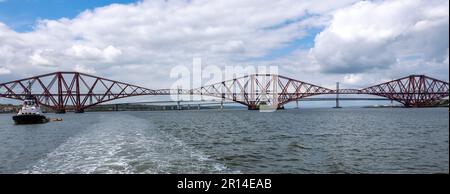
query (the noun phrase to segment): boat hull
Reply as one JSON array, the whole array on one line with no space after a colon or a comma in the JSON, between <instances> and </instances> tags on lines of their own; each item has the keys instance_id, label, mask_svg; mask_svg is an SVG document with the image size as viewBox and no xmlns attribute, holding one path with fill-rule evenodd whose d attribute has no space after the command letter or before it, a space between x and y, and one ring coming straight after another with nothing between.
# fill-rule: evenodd
<instances>
[{"instance_id":1,"label":"boat hull","mask_svg":"<svg viewBox=\"0 0 450 194\"><path fill-rule=\"evenodd\" d=\"M13 119L16 124L34 124L45 123L49 121L50 120L46 117L42 115L31 114L29 115L17 115L13 116Z\"/></svg>"}]
</instances>

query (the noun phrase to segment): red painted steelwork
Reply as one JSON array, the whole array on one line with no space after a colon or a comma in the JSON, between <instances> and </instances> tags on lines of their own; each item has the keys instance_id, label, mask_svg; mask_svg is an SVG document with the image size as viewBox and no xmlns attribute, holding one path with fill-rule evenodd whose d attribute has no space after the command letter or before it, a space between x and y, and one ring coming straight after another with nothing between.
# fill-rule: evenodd
<instances>
[{"instance_id":1,"label":"red painted steelwork","mask_svg":"<svg viewBox=\"0 0 450 194\"><path fill-rule=\"evenodd\" d=\"M258 109L260 105L265 104L277 108L282 108L286 103L315 95L330 94L364 94L381 96L401 103L407 107L417 107L430 106L436 101L449 96L449 83L422 75L413 75L361 89L339 89L338 91L282 76L270 74L254 74L190 90L151 89L77 72L57 72L0 84L0 97L22 100L31 92L27 89L28 84L32 86L32 91L41 104L52 108L57 112L64 112L68 106L73 107L77 112L81 112L85 109L105 102L126 97L148 95L168 95L172 94L191 95L202 95L231 100L244 105L251 109Z\"/></svg>"},{"instance_id":2,"label":"red painted steelwork","mask_svg":"<svg viewBox=\"0 0 450 194\"><path fill-rule=\"evenodd\" d=\"M30 93L25 85L31 84L33 94L41 104L51 108L60 113L64 113L67 106L72 106L76 112L82 112L87 108L94 106L98 104L113 100L132 96L149 95L166 95L170 94L170 90L154 90L125 83L77 72L57 72L33 77L32 77L0 84L0 97L22 100Z\"/></svg>"}]
</instances>

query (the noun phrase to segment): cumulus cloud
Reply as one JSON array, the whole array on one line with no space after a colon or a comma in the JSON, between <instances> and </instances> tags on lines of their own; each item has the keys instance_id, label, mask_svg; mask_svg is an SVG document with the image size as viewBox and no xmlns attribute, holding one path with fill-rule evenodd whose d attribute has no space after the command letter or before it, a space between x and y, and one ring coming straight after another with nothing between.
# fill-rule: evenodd
<instances>
[{"instance_id":1,"label":"cumulus cloud","mask_svg":"<svg viewBox=\"0 0 450 194\"><path fill-rule=\"evenodd\" d=\"M95 74L96 72L94 68L86 67L87 66L77 64L73 70L77 72L85 73L90 74Z\"/></svg>"},{"instance_id":2,"label":"cumulus cloud","mask_svg":"<svg viewBox=\"0 0 450 194\"><path fill-rule=\"evenodd\" d=\"M179 65L191 65L192 57L202 57L205 65L279 65L280 74L322 85L333 87L335 82L339 80L350 86L368 84L379 80L398 76L400 73L423 72L424 68L429 75L449 76L442 70L448 70L448 1L420 1L416 0L398 1L365 1L355 3L355 0L330 1L266 0L229 0L219 1L199 0L185 1L146 0L130 4L115 4L84 11L74 18L63 18L55 20L39 20L32 31L24 33L17 32L0 22L0 72L16 78L55 71L80 71L151 88L167 88L176 80L168 80L170 69ZM277 49L281 49L290 43L308 36L311 28L324 30L315 38L313 48L299 48L285 56L273 59L252 61L251 59L262 58ZM9 81L5 76L0 76L0 82Z\"/></svg>"},{"instance_id":3,"label":"cumulus cloud","mask_svg":"<svg viewBox=\"0 0 450 194\"><path fill-rule=\"evenodd\" d=\"M66 53L67 55L76 57L80 59L87 59L110 62L114 61L116 58L122 54L121 50L114 47L114 46L110 45L107 47L103 49L101 49L84 45L76 44L78 45L74 45L69 49L68 49Z\"/></svg>"},{"instance_id":4,"label":"cumulus cloud","mask_svg":"<svg viewBox=\"0 0 450 194\"><path fill-rule=\"evenodd\" d=\"M156 84L148 87L163 87L159 85L171 85L166 81L171 68L181 64L190 65L193 56L205 57L205 62L216 65L235 63L237 59L251 58L264 56L274 49L282 47L291 41L305 36L308 28L325 25L324 18L335 9L351 4L353 0L334 2L319 1L315 2L291 0L274 1L268 0L264 1L256 0L242 1L238 0L216 1L201 0L181 1L148 0L130 4L116 4L84 11L73 19L63 18L56 20L39 20L31 32L19 33L0 23L0 48L5 54L0 54L0 63L11 70L18 78L26 75L61 70L95 70L98 74L138 84ZM124 70L137 76L132 77L124 75ZM156 81L148 82L149 75ZM299 19L308 15L314 16Z\"/></svg>"},{"instance_id":5,"label":"cumulus cloud","mask_svg":"<svg viewBox=\"0 0 450 194\"><path fill-rule=\"evenodd\" d=\"M34 52L30 57L30 63L33 65L51 65L54 63L48 59L45 55L47 53L49 53L53 51L51 50L38 50L40 49L34 51Z\"/></svg>"},{"instance_id":6,"label":"cumulus cloud","mask_svg":"<svg viewBox=\"0 0 450 194\"><path fill-rule=\"evenodd\" d=\"M449 25L449 1L434 0L430 1L408 0L401 0L399 1L367 1L359 2L351 6L336 11L334 14L329 26L316 37L315 41L315 45L312 50L313 54L322 66L323 72L334 73L360 73L369 71L375 69L387 69L394 65L400 61L415 58L419 58L425 61L443 62L447 53L449 42L448 31Z\"/></svg>"},{"instance_id":7,"label":"cumulus cloud","mask_svg":"<svg viewBox=\"0 0 450 194\"><path fill-rule=\"evenodd\" d=\"M228 41L224 43L226 44L221 44L211 45L211 51L216 52L221 52L228 53L233 52L236 54L238 54L240 52L244 52L244 48L245 44L244 45L243 41L237 40L230 40Z\"/></svg>"},{"instance_id":8,"label":"cumulus cloud","mask_svg":"<svg viewBox=\"0 0 450 194\"><path fill-rule=\"evenodd\" d=\"M364 78L360 75L350 74L348 74L344 76L344 78L343 82L347 84L354 84L359 82Z\"/></svg>"},{"instance_id":9,"label":"cumulus cloud","mask_svg":"<svg viewBox=\"0 0 450 194\"><path fill-rule=\"evenodd\" d=\"M12 72L8 69L3 67L0 67L0 75L9 74Z\"/></svg>"}]
</instances>

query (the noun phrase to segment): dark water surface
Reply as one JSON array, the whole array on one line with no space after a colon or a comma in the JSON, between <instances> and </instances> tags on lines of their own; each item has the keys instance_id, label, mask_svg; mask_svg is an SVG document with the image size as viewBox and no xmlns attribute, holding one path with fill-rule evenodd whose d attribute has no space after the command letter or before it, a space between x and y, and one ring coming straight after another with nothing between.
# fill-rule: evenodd
<instances>
[{"instance_id":1,"label":"dark water surface","mask_svg":"<svg viewBox=\"0 0 450 194\"><path fill-rule=\"evenodd\" d=\"M0 114L0 173L449 173L449 108L422 108L418 109L394 108L348 108L346 109L307 109L278 111L273 113L260 113L256 111L236 110L226 110L143 112L112 112L54 115L49 113L49 117L62 117L65 121L36 125L14 125L10 114Z\"/></svg>"}]
</instances>

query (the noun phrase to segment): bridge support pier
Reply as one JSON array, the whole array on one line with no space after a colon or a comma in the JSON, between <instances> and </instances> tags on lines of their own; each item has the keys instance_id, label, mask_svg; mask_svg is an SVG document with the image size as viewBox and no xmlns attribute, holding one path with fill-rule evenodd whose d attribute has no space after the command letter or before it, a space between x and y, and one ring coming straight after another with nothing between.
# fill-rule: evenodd
<instances>
[{"instance_id":1,"label":"bridge support pier","mask_svg":"<svg viewBox=\"0 0 450 194\"><path fill-rule=\"evenodd\" d=\"M198 104L197 107L198 110L200 110L200 104Z\"/></svg>"},{"instance_id":2,"label":"bridge support pier","mask_svg":"<svg viewBox=\"0 0 450 194\"><path fill-rule=\"evenodd\" d=\"M336 106L333 108L341 108L339 105L339 82L336 82Z\"/></svg>"},{"instance_id":3,"label":"bridge support pier","mask_svg":"<svg viewBox=\"0 0 450 194\"><path fill-rule=\"evenodd\" d=\"M61 109L56 109L55 112L57 114L65 114L66 112L67 111L63 108L59 108Z\"/></svg>"},{"instance_id":4,"label":"bridge support pier","mask_svg":"<svg viewBox=\"0 0 450 194\"><path fill-rule=\"evenodd\" d=\"M260 110L259 106L255 105L249 105L248 108L248 110ZM283 110L286 108L282 105L280 106L279 107L278 105L277 110Z\"/></svg>"},{"instance_id":5,"label":"bridge support pier","mask_svg":"<svg viewBox=\"0 0 450 194\"><path fill-rule=\"evenodd\" d=\"M259 110L259 108L256 108L252 106L248 106L248 110Z\"/></svg>"},{"instance_id":6,"label":"bridge support pier","mask_svg":"<svg viewBox=\"0 0 450 194\"><path fill-rule=\"evenodd\" d=\"M250 104L252 105L248 105L248 110L259 110L259 107L255 104Z\"/></svg>"},{"instance_id":7,"label":"bridge support pier","mask_svg":"<svg viewBox=\"0 0 450 194\"><path fill-rule=\"evenodd\" d=\"M75 113L84 113L85 112L84 109L80 108L81 109L75 109Z\"/></svg>"}]
</instances>

